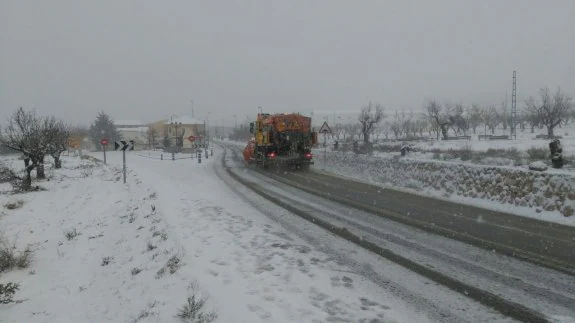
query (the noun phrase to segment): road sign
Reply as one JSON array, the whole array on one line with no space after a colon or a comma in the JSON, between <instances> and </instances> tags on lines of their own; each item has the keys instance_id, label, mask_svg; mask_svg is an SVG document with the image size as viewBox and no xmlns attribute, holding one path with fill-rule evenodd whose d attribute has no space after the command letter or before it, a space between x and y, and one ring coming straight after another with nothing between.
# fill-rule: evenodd
<instances>
[{"instance_id":1,"label":"road sign","mask_svg":"<svg viewBox=\"0 0 575 323\"><path fill-rule=\"evenodd\" d=\"M106 165L107 164L106 153L106 147L109 143L108 139L104 138L103 137L100 141L101 144L103 149L104 164Z\"/></svg>"},{"instance_id":2,"label":"road sign","mask_svg":"<svg viewBox=\"0 0 575 323\"><path fill-rule=\"evenodd\" d=\"M195 148L207 148L208 146L209 145L204 143L202 144L193 144L192 147Z\"/></svg>"},{"instance_id":3,"label":"road sign","mask_svg":"<svg viewBox=\"0 0 575 323\"><path fill-rule=\"evenodd\" d=\"M332 132L326 121L324 121L323 125L321 127L318 132L320 133L327 134L331 134Z\"/></svg>"},{"instance_id":4,"label":"road sign","mask_svg":"<svg viewBox=\"0 0 575 323\"><path fill-rule=\"evenodd\" d=\"M190 142L194 142L196 138L196 137L192 135L187 138Z\"/></svg>"},{"instance_id":5,"label":"road sign","mask_svg":"<svg viewBox=\"0 0 575 323\"><path fill-rule=\"evenodd\" d=\"M128 150L129 151L134 149L134 142L133 140L127 141L121 140L123 141L115 141L115 150L120 150L124 151Z\"/></svg>"},{"instance_id":6,"label":"road sign","mask_svg":"<svg viewBox=\"0 0 575 323\"><path fill-rule=\"evenodd\" d=\"M126 150L133 150L134 148L134 140L126 141L122 140L120 141L115 141L115 150L120 150L122 151L123 159L123 182L126 183Z\"/></svg>"}]
</instances>

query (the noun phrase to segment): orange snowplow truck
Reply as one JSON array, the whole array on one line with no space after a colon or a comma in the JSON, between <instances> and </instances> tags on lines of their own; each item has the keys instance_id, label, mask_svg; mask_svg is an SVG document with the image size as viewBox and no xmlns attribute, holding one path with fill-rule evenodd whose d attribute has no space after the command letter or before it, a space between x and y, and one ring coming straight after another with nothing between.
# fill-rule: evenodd
<instances>
[{"instance_id":1,"label":"orange snowplow truck","mask_svg":"<svg viewBox=\"0 0 575 323\"><path fill-rule=\"evenodd\" d=\"M257 118L255 122L250 123L250 133L254 135L254 139L251 140L244 149L243 154L244 158L247 163L261 168L280 167L303 170L307 171L313 162L313 157L310 149L317 144L317 132L312 131L311 124L311 118L296 113L272 114L258 113Z\"/></svg>"}]
</instances>

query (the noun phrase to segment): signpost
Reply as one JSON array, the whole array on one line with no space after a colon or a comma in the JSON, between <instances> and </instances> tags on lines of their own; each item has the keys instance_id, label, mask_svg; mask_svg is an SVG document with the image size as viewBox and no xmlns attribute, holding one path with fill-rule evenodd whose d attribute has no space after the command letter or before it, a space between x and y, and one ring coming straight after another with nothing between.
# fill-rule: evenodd
<instances>
[{"instance_id":1,"label":"signpost","mask_svg":"<svg viewBox=\"0 0 575 323\"><path fill-rule=\"evenodd\" d=\"M109 142L108 143L108 139L104 138L100 140L100 144L102 145L104 158L104 163L106 166L106 146L107 146Z\"/></svg>"},{"instance_id":2,"label":"signpost","mask_svg":"<svg viewBox=\"0 0 575 323\"><path fill-rule=\"evenodd\" d=\"M323 134L324 138L324 167L327 163L327 134L331 134L332 132L326 121L325 120L318 132L319 133Z\"/></svg>"},{"instance_id":3,"label":"signpost","mask_svg":"<svg viewBox=\"0 0 575 323\"><path fill-rule=\"evenodd\" d=\"M134 148L134 142L133 140L127 141L122 141L115 141L115 150L122 150L123 158L123 183L126 183L126 153L125 155L126 150L133 150Z\"/></svg>"}]
</instances>

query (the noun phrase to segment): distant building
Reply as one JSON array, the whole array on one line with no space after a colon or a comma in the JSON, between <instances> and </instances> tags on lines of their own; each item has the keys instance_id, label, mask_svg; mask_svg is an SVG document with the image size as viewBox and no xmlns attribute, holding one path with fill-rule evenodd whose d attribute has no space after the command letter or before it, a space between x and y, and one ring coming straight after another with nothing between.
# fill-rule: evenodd
<instances>
[{"instance_id":1,"label":"distant building","mask_svg":"<svg viewBox=\"0 0 575 323\"><path fill-rule=\"evenodd\" d=\"M202 141L206 141L204 137L208 135L204 133L205 126L204 121L195 119L188 116L179 116L161 120L150 123L149 126L153 131L155 135L155 148L164 147L165 137L169 142L169 147L176 147L176 142L179 149L183 152L189 152L194 148L193 145ZM197 139L193 142L188 139L192 136Z\"/></svg>"},{"instance_id":2,"label":"distant building","mask_svg":"<svg viewBox=\"0 0 575 323\"><path fill-rule=\"evenodd\" d=\"M147 126L144 124L139 120L115 120L114 123L117 128L135 128Z\"/></svg>"},{"instance_id":3,"label":"distant building","mask_svg":"<svg viewBox=\"0 0 575 323\"><path fill-rule=\"evenodd\" d=\"M140 150L148 148L148 131L149 127L145 125L139 120L118 120L113 122L114 123L123 140L129 141L132 140L134 141L134 150Z\"/></svg>"}]
</instances>

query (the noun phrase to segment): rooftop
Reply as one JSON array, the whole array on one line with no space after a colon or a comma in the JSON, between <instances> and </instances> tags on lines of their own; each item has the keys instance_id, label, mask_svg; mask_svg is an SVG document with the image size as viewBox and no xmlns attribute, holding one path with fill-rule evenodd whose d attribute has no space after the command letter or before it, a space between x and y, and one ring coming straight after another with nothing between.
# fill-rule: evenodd
<instances>
[{"instance_id":1,"label":"rooftop","mask_svg":"<svg viewBox=\"0 0 575 323\"><path fill-rule=\"evenodd\" d=\"M117 128L118 131L131 132L147 132L149 127L145 126L143 126L141 127L122 128L122 127Z\"/></svg>"},{"instance_id":2,"label":"rooftop","mask_svg":"<svg viewBox=\"0 0 575 323\"><path fill-rule=\"evenodd\" d=\"M172 122L177 122L182 124L189 125L204 124L204 121L189 117L190 116L180 116L182 117L177 117L169 118L165 123L165 124L169 124Z\"/></svg>"},{"instance_id":3,"label":"rooftop","mask_svg":"<svg viewBox=\"0 0 575 323\"><path fill-rule=\"evenodd\" d=\"M144 126L144 124L139 120L115 120L114 123L117 126Z\"/></svg>"}]
</instances>

